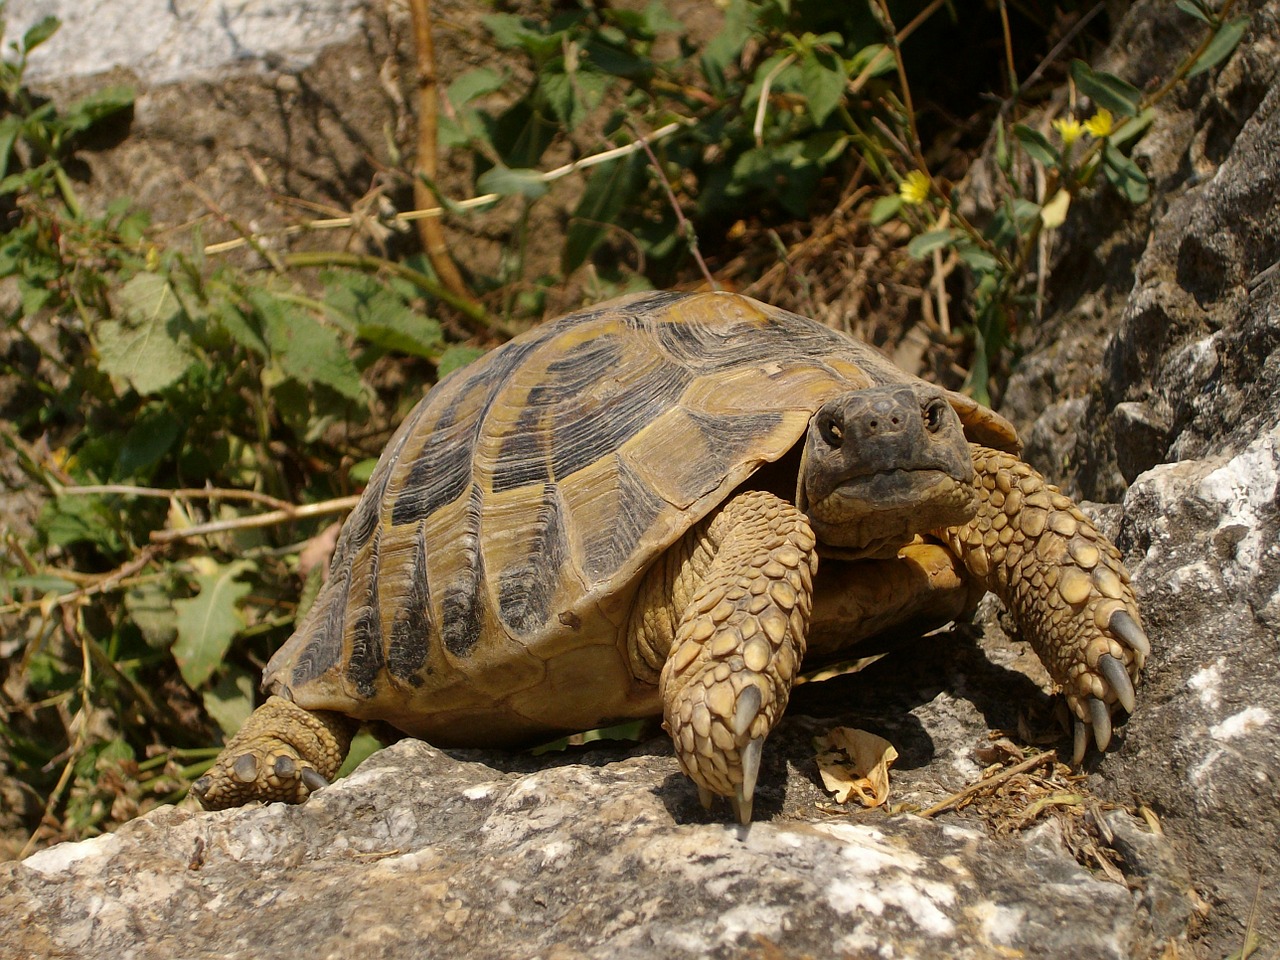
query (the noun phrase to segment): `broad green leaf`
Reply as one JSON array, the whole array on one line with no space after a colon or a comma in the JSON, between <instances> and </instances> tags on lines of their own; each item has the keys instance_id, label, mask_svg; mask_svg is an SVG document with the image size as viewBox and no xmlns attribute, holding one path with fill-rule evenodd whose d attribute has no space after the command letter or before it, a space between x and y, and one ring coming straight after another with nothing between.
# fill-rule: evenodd
<instances>
[{"instance_id":1,"label":"broad green leaf","mask_svg":"<svg viewBox=\"0 0 1280 960\"><path fill-rule=\"evenodd\" d=\"M874 225L881 225L896 216L903 206L903 199L897 192L880 198L873 204L870 214L870 222Z\"/></svg>"},{"instance_id":2,"label":"broad green leaf","mask_svg":"<svg viewBox=\"0 0 1280 960\"><path fill-rule=\"evenodd\" d=\"M67 129L73 132L82 132L98 122L133 105L135 98L135 94L132 88L127 86L110 86L94 92L70 105L61 119Z\"/></svg>"},{"instance_id":3,"label":"broad green leaf","mask_svg":"<svg viewBox=\"0 0 1280 960\"><path fill-rule=\"evenodd\" d=\"M361 487L367 484L378 462L378 458L367 458L352 465L348 470L348 477L351 483L357 487Z\"/></svg>"},{"instance_id":4,"label":"broad green leaf","mask_svg":"<svg viewBox=\"0 0 1280 960\"><path fill-rule=\"evenodd\" d=\"M1250 24L1250 17L1245 15L1223 23L1218 29L1209 45L1195 62L1187 74L1188 79L1211 69L1232 53Z\"/></svg>"},{"instance_id":5,"label":"broad green leaf","mask_svg":"<svg viewBox=\"0 0 1280 960\"><path fill-rule=\"evenodd\" d=\"M567 276L580 267L608 234L611 225L628 205L633 202L640 180L639 176L647 161L642 153L634 153L624 158L605 164L592 173L581 198L571 217L561 256L561 271Z\"/></svg>"},{"instance_id":6,"label":"broad green leaf","mask_svg":"<svg viewBox=\"0 0 1280 960\"><path fill-rule=\"evenodd\" d=\"M131 619L138 628L147 644L154 649L167 649L177 636L177 614L170 588L170 584L167 580L162 583L146 582L130 588L124 595L124 603Z\"/></svg>"},{"instance_id":7,"label":"broad green leaf","mask_svg":"<svg viewBox=\"0 0 1280 960\"><path fill-rule=\"evenodd\" d=\"M68 593L77 588L75 584L53 574L47 573L19 576L5 582L6 586L12 590L20 589L33 591L43 595L51 594L58 596Z\"/></svg>"},{"instance_id":8,"label":"broad green leaf","mask_svg":"<svg viewBox=\"0 0 1280 960\"><path fill-rule=\"evenodd\" d=\"M178 381L197 359L188 349L181 308L166 277L152 273L140 273L127 282L116 297L126 320L110 320L96 324L93 331L98 351L100 368L111 377L118 391L130 386L141 395L155 395Z\"/></svg>"},{"instance_id":9,"label":"broad green leaf","mask_svg":"<svg viewBox=\"0 0 1280 960\"><path fill-rule=\"evenodd\" d=\"M115 528L112 516L97 498L81 496L63 496L45 504L40 513L39 527L48 543L55 546L63 547L82 542L94 544L107 553L113 553L120 548L120 540Z\"/></svg>"},{"instance_id":10,"label":"broad green leaf","mask_svg":"<svg viewBox=\"0 0 1280 960\"><path fill-rule=\"evenodd\" d=\"M61 26L61 22L58 17L49 14L26 30L21 41L21 50L25 53L29 53L51 38Z\"/></svg>"},{"instance_id":11,"label":"broad green leaf","mask_svg":"<svg viewBox=\"0 0 1280 960\"><path fill-rule=\"evenodd\" d=\"M821 127L843 100L847 80L841 59L828 50L810 50L800 64L801 88L807 100L809 111L815 123Z\"/></svg>"},{"instance_id":12,"label":"broad green leaf","mask_svg":"<svg viewBox=\"0 0 1280 960\"><path fill-rule=\"evenodd\" d=\"M136 419L125 436L114 466L115 479L127 481L145 477L146 472L168 452L181 432L181 421L166 405L154 404L144 410Z\"/></svg>"},{"instance_id":13,"label":"broad green leaf","mask_svg":"<svg viewBox=\"0 0 1280 960\"><path fill-rule=\"evenodd\" d=\"M202 693L202 700L207 713L217 722L224 735L229 738L238 732L254 709L254 676L247 671L233 666L221 677L213 687Z\"/></svg>"},{"instance_id":14,"label":"broad green leaf","mask_svg":"<svg viewBox=\"0 0 1280 960\"><path fill-rule=\"evenodd\" d=\"M1205 8L1202 0L1176 0L1175 6L1186 13L1199 20L1207 24L1212 24L1212 19L1209 13Z\"/></svg>"},{"instance_id":15,"label":"broad green leaf","mask_svg":"<svg viewBox=\"0 0 1280 960\"><path fill-rule=\"evenodd\" d=\"M961 240L955 246L957 254L963 263L976 273L990 273L998 268L998 261L993 255L974 243Z\"/></svg>"},{"instance_id":16,"label":"broad green leaf","mask_svg":"<svg viewBox=\"0 0 1280 960\"><path fill-rule=\"evenodd\" d=\"M1015 124L1014 129L1015 136L1029 155L1048 169L1059 166L1061 162L1061 156L1044 135L1030 127L1022 124Z\"/></svg>"},{"instance_id":17,"label":"broad green leaf","mask_svg":"<svg viewBox=\"0 0 1280 960\"><path fill-rule=\"evenodd\" d=\"M1149 183L1146 176L1134 161L1122 153L1110 143L1105 143L1103 154L1103 169L1108 180L1130 203L1141 204L1149 198Z\"/></svg>"},{"instance_id":18,"label":"broad green leaf","mask_svg":"<svg viewBox=\"0 0 1280 960\"><path fill-rule=\"evenodd\" d=\"M824 167L843 154L849 143L848 135L834 131L820 131L802 140L800 157L807 162Z\"/></svg>"},{"instance_id":19,"label":"broad green leaf","mask_svg":"<svg viewBox=\"0 0 1280 960\"><path fill-rule=\"evenodd\" d=\"M348 775L370 755L383 747L382 743L375 735L368 731L361 731L353 738L345 760L334 779L340 779Z\"/></svg>"},{"instance_id":20,"label":"broad green leaf","mask_svg":"<svg viewBox=\"0 0 1280 960\"><path fill-rule=\"evenodd\" d=\"M477 98L501 89L504 82L503 74L488 68L476 68L463 72L447 86L447 97L456 108L460 108Z\"/></svg>"},{"instance_id":21,"label":"broad green leaf","mask_svg":"<svg viewBox=\"0 0 1280 960\"><path fill-rule=\"evenodd\" d=\"M449 374L468 365L483 355L487 351L471 346L458 344L454 344L446 348L437 364L437 379L442 379Z\"/></svg>"},{"instance_id":22,"label":"broad green leaf","mask_svg":"<svg viewBox=\"0 0 1280 960\"><path fill-rule=\"evenodd\" d=\"M351 399L358 399L363 395L359 373L335 331L319 322L311 313L271 295L268 291L260 289L249 293L249 299L261 317L271 355L285 374L304 384L322 384Z\"/></svg>"},{"instance_id":23,"label":"broad green leaf","mask_svg":"<svg viewBox=\"0 0 1280 960\"><path fill-rule=\"evenodd\" d=\"M579 69L570 74L564 71L562 63L558 57L554 64L539 75L539 85L542 95L553 114L572 130L602 101L609 83L605 76L592 70Z\"/></svg>"},{"instance_id":24,"label":"broad green leaf","mask_svg":"<svg viewBox=\"0 0 1280 960\"><path fill-rule=\"evenodd\" d=\"M540 171L533 169L496 166L487 171L477 179L477 189L480 194L493 193L505 196L523 196L530 199L536 199L546 194L548 186Z\"/></svg>"},{"instance_id":25,"label":"broad green leaf","mask_svg":"<svg viewBox=\"0 0 1280 960\"><path fill-rule=\"evenodd\" d=\"M866 46L857 51L848 63L847 72L849 76L859 76L866 67L874 62L871 77L878 77L896 69L896 64L893 56L886 53L886 45L877 43Z\"/></svg>"},{"instance_id":26,"label":"broad green leaf","mask_svg":"<svg viewBox=\"0 0 1280 960\"><path fill-rule=\"evenodd\" d=\"M724 11L724 24L719 32L705 47L701 55L701 67L713 94L720 96L726 92L726 72L730 65L739 61L747 41L755 31L759 14L756 8L745 0L730 0Z\"/></svg>"},{"instance_id":27,"label":"broad green leaf","mask_svg":"<svg viewBox=\"0 0 1280 960\"><path fill-rule=\"evenodd\" d=\"M1155 115L1155 108L1148 107L1135 116L1126 121L1113 131L1107 138L1110 143L1117 146L1121 146L1141 134L1153 122Z\"/></svg>"},{"instance_id":28,"label":"broad green leaf","mask_svg":"<svg viewBox=\"0 0 1280 960\"><path fill-rule=\"evenodd\" d=\"M210 317L220 325L224 332L240 345L263 357L268 356L269 352L267 345L258 331L237 305L230 301L218 299L210 305Z\"/></svg>"},{"instance_id":29,"label":"broad green leaf","mask_svg":"<svg viewBox=\"0 0 1280 960\"><path fill-rule=\"evenodd\" d=\"M443 343L443 335L438 322L415 311L399 296L376 278L360 273L335 271L323 275L328 288L324 302L339 314L359 337L385 349L431 359L437 358Z\"/></svg>"},{"instance_id":30,"label":"broad green leaf","mask_svg":"<svg viewBox=\"0 0 1280 960\"><path fill-rule=\"evenodd\" d=\"M242 560L215 567L212 572L198 574L196 578L197 594L194 598L175 600L173 605L177 612L177 638L172 648L172 654L185 681L193 690L202 685L220 665L234 637L246 624L237 604L252 590L249 584L239 582L237 578L246 571L255 568L251 562Z\"/></svg>"},{"instance_id":31,"label":"broad green leaf","mask_svg":"<svg viewBox=\"0 0 1280 960\"><path fill-rule=\"evenodd\" d=\"M1138 113L1142 98L1141 91L1115 75L1101 71L1096 71L1085 62L1077 59L1072 61L1071 68L1072 76L1080 92L1092 99L1097 105L1111 110L1118 115L1129 117Z\"/></svg>"},{"instance_id":32,"label":"broad green leaf","mask_svg":"<svg viewBox=\"0 0 1280 960\"><path fill-rule=\"evenodd\" d=\"M909 242L907 249L909 255L918 259L922 259L932 253L949 245L957 237L957 232L949 229L940 229L926 232L915 237Z\"/></svg>"}]
</instances>

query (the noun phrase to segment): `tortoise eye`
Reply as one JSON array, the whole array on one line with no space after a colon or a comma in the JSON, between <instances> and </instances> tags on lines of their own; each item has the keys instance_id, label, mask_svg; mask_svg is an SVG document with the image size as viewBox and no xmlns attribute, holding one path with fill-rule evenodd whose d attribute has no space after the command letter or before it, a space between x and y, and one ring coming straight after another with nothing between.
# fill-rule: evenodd
<instances>
[{"instance_id":1,"label":"tortoise eye","mask_svg":"<svg viewBox=\"0 0 1280 960\"><path fill-rule=\"evenodd\" d=\"M945 423L945 417L946 403L940 399L934 399L926 405L923 416L925 426L929 433L937 433L942 429Z\"/></svg>"},{"instance_id":2,"label":"tortoise eye","mask_svg":"<svg viewBox=\"0 0 1280 960\"><path fill-rule=\"evenodd\" d=\"M843 441L843 430L832 414L825 414L819 417L818 424L819 433L826 444L833 449L838 449Z\"/></svg>"}]
</instances>

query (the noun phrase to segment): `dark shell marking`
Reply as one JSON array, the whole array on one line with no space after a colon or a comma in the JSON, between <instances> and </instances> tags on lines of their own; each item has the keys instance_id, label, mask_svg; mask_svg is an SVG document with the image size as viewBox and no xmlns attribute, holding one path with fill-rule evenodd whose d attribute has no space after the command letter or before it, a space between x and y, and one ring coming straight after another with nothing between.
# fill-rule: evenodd
<instances>
[{"instance_id":1,"label":"dark shell marking","mask_svg":"<svg viewBox=\"0 0 1280 960\"><path fill-rule=\"evenodd\" d=\"M911 379L871 349L815 322L730 294L649 293L574 314L538 327L445 379L424 398L393 437L339 541L329 580L303 624L269 664L263 682L307 707L385 721L447 744L449 724L468 724L467 741L515 739L558 726L592 725L592 716L626 715L631 684L620 640L638 579L651 562L765 462L780 458L803 434L810 417L827 398L850 389ZM965 420L1014 443L1002 422L987 428L984 411Z\"/></svg>"}]
</instances>

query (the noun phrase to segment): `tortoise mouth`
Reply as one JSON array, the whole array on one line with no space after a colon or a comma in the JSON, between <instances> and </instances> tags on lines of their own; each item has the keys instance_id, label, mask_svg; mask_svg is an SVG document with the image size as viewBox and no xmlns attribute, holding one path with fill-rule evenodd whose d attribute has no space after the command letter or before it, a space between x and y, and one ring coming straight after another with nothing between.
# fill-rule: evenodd
<instances>
[{"instance_id":1,"label":"tortoise mouth","mask_svg":"<svg viewBox=\"0 0 1280 960\"><path fill-rule=\"evenodd\" d=\"M915 536L965 522L976 512L976 495L971 484L943 469L932 468L896 469L847 478L822 499L809 502L807 511L819 540L828 545L842 547L845 555L874 556L891 555Z\"/></svg>"}]
</instances>

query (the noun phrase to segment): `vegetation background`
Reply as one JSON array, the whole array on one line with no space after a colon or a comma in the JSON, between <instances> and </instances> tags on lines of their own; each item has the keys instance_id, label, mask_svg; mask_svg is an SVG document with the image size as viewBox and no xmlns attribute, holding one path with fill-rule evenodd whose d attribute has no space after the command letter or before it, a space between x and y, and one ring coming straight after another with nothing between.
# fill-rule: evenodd
<instances>
[{"instance_id":1,"label":"vegetation background","mask_svg":"<svg viewBox=\"0 0 1280 960\"><path fill-rule=\"evenodd\" d=\"M107 830L157 804L178 801L255 704L256 675L318 588L336 531L395 424L431 384L510 336L568 308L643 287L726 287L774 302L870 340L920 375L998 403L1002 376L1043 304L1037 281L1056 232L1094 203L1144 203L1147 178L1127 154L1149 123L1151 104L1229 55L1247 25L1224 4L1184 0L1186 55L1178 72L1148 91L1087 67L1109 26L1104 3L890 0L831 5L800 0L727 0L717 5L588 1L461 4L442 19L422 0L387 6L384 142L354 177L317 197L292 192L248 156L233 159L260 187L245 209L229 209L191 183L200 217L159 219L140 197L102 197L83 158L130 141L137 90L105 81L75 96L50 96L26 79L28 57L59 29L52 17L9 39L0 73L0 309L0 419L7 512L0 559L0 857ZM472 51L466 68L443 75L434 52L443 33ZM995 175L968 176L980 155Z\"/></svg>"}]
</instances>

